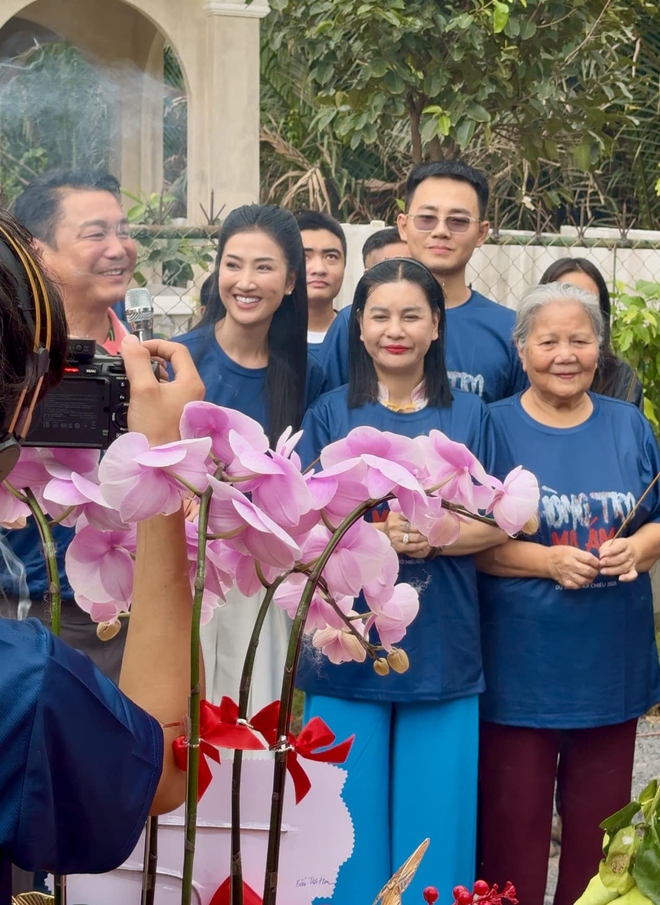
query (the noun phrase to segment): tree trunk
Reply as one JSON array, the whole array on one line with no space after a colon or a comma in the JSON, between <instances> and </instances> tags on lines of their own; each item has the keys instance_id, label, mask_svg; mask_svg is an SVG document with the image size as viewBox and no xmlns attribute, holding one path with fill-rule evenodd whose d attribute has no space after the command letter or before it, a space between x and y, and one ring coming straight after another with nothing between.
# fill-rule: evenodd
<instances>
[{"instance_id":1,"label":"tree trunk","mask_svg":"<svg viewBox=\"0 0 660 905\"><path fill-rule=\"evenodd\" d=\"M443 145L438 135L436 135L429 141L428 145L429 159L432 161L440 161L444 159Z\"/></svg>"},{"instance_id":2,"label":"tree trunk","mask_svg":"<svg viewBox=\"0 0 660 905\"><path fill-rule=\"evenodd\" d=\"M423 153L420 126L422 111L425 106L425 102L424 98L415 98L412 94L408 94L407 103L410 114L410 119L412 150L412 159L415 166L422 163L423 159Z\"/></svg>"}]
</instances>

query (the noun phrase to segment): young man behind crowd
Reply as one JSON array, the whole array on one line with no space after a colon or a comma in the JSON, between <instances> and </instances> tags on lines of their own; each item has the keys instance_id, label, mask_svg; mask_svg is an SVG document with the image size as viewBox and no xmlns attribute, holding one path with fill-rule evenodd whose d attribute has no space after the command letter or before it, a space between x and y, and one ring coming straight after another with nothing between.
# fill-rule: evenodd
<instances>
[{"instance_id":1,"label":"young man behind crowd","mask_svg":"<svg viewBox=\"0 0 660 905\"><path fill-rule=\"evenodd\" d=\"M295 213L302 237L306 262L308 306L308 351L316 356L329 329L336 317L334 303L341 290L346 266L347 246L345 234L339 222L327 213L308 210L302 210Z\"/></svg>"},{"instance_id":2,"label":"young man behind crowd","mask_svg":"<svg viewBox=\"0 0 660 905\"><path fill-rule=\"evenodd\" d=\"M402 240L397 227L385 227L373 233L365 240L362 250L362 255L365 271L369 270L379 262L396 257L411 257L406 241Z\"/></svg>"},{"instance_id":3,"label":"young man behind crowd","mask_svg":"<svg viewBox=\"0 0 660 905\"><path fill-rule=\"evenodd\" d=\"M128 220L121 207L119 182L109 174L97 170L51 171L29 184L15 202L15 216L35 237L34 243L46 270L54 280L62 296L70 336L94 339L108 353L117 354L127 330L111 307L125 296L135 268L137 249L130 233ZM117 682L125 639L125 629L108 642L97 639L95 623L76 604L64 568L64 557L75 530L57 525L53 530L57 548L62 595L62 638L72 646L87 653L106 674ZM48 589L48 579L37 528L31 518L24 529L7 532L6 542L25 568L31 608L29 614L49 625L49 613L44 602ZM0 605L0 615L16 617L19 589L7 567L0 569L0 587L5 598Z\"/></svg>"},{"instance_id":4,"label":"young man behind crowd","mask_svg":"<svg viewBox=\"0 0 660 905\"><path fill-rule=\"evenodd\" d=\"M488 299L466 283L466 268L475 250L483 244L488 234L489 223L485 217L490 189L483 173L458 161L443 161L423 164L412 170L406 184L406 212L398 216L398 228L401 239L406 242L411 257L428 267L442 287L446 306L446 360L452 387L476 394L488 403L511 395L527 385L511 337L515 316L513 311ZM327 336L319 356L326 378L326 390L348 382L348 323L350 308L340 313Z\"/></svg>"}]
</instances>

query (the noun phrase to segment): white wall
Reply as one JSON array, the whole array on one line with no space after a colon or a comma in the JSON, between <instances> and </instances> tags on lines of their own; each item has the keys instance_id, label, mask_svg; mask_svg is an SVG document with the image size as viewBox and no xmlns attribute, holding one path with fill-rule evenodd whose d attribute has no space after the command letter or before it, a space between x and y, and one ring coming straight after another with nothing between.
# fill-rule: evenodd
<instances>
[{"instance_id":1,"label":"white wall","mask_svg":"<svg viewBox=\"0 0 660 905\"><path fill-rule=\"evenodd\" d=\"M468 269L468 281L480 292L500 303L515 308L524 290L535 284L548 266L557 259L568 256L589 258L601 271L611 289L617 280L632 289L638 280L660 281L660 232L636 230L630 231L628 238L631 242L638 241L658 243L658 249L585 247L574 228L564 228L560 235L575 239L575 247L549 247L538 242L538 237L533 233L514 231L503 231L502 236L519 237L517 241L526 241L530 244L500 245L488 244L476 250ZM344 285L336 307L343 307L351 303L354 288L363 271L361 249L367 237L382 227L366 225L344 224L348 244L347 267ZM598 228L588 230L585 235L587 240L615 240L620 238L618 230Z\"/></svg>"}]
</instances>

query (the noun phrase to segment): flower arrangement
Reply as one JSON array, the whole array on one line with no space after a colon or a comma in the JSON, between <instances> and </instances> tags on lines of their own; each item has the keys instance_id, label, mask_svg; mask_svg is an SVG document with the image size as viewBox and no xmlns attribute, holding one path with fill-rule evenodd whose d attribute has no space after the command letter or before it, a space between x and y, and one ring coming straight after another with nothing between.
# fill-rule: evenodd
<instances>
[{"instance_id":1,"label":"flower arrangement","mask_svg":"<svg viewBox=\"0 0 660 905\"><path fill-rule=\"evenodd\" d=\"M242 751L267 747L274 752L273 794L263 903L275 905L284 788L288 773L293 779L298 800L305 795L308 781L300 758L345 761L351 739L336 744L331 728L313 719L297 737L290 730L296 673L304 636L333 663L370 660L378 673L407 670L408 657L399 645L419 608L417 589L397 582L399 561L387 538L363 517L385 501L418 528L435 548L455 542L463 519L478 519L515 535L535 520L539 495L536 478L519 467L502 481L489 475L468 449L437 431L415 440L363 426L323 450L316 471L302 472L296 445L301 435L286 431L272 450L260 425L236 411L197 401L186 406L180 424L181 441L151 448L143 434L129 433L116 440L100 462L98 451L24 449L10 482L0 487L0 523L14 527L33 514L41 532L49 573L54 629L59 623L59 587L50 523L75 526L76 534L66 554L66 571L79 603L107 638L130 610L137 523L156 515L174 513L194 499L200 508L187 525L187 543L194 600L189 720L174 753L187 772L186 835L182 905L191 903L197 802L210 781L206 757L219 758L218 747L235 748L232 812L231 902L236 905L245 903L240 854L240 784ZM267 589L246 655L238 703L225 698L218 708L200 700L199 629L234 585L246 596ZM247 713L252 670L263 620L272 604L284 608L293 620L280 699L255 716ZM469 901L499 902L508 896L494 889Z\"/></svg>"}]
</instances>

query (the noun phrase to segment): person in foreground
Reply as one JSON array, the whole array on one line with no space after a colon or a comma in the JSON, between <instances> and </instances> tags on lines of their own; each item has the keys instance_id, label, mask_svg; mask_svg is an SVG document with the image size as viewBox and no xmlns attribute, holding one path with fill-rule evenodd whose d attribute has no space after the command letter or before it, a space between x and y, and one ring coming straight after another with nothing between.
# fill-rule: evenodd
<instances>
[{"instance_id":1,"label":"person in foreground","mask_svg":"<svg viewBox=\"0 0 660 905\"><path fill-rule=\"evenodd\" d=\"M481 874L493 882L514 881L522 904L544 905L555 784L557 780L563 820L562 847L555 905L572 905L584 890L602 855L601 821L629 802L637 721L660 697L660 671L655 641L649 570L660 555L660 491L656 483L641 501L660 469L660 450L647 420L633 405L590 392L605 334L598 297L568 284L552 283L534 288L521 300L514 334L530 389L490 406L496 454L494 475L501 476L517 463L535 473L541 486L540 528L530 540L513 540L477 556L486 688L481 704L480 788L482 813Z\"/></svg>"},{"instance_id":2,"label":"person in foreground","mask_svg":"<svg viewBox=\"0 0 660 905\"><path fill-rule=\"evenodd\" d=\"M400 580L421 588L419 612L401 644L411 659L409 672L379 676L365 663L320 666L308 649L302 663L298 684L306 693L306 718L321 716L339 737L357 733L347 764L348 776L343 794L355 826L355 848L351 858L340 870L332 903L370 902L393 873L427 835L435 840L409 891L412 902L430 882L440 889L443 902L456 884L470 885L474 878L478 732L478 696L483 690L475 564L471 554L507 539L501 530L473 522L462 523L458 540L448 548L431 548L424 536L397 513L384 510L373 517L400 557ZM444 362L444 301L442 291L428 268L409 259L391 259L374 266L359 280L353 304L349 352L349 384L322 396L305 416L299 449L304 466L315 460L327 444L345 437L354 428L367 425L413 438L438 430L467 446L487 466L491 453L485 405L474 395L451 390Z\"/></svg>"},{"instance_id":3,"label":"person in foreground","mask_svg":"<svg viewBox=\"0 0 660 905\"><path fill-rule=\"evenodd\" d=\"M0 702L0 905L10 903L11 861L23 869L71 873L105 872L118 866L133 850L148 814L169 812L184 801L186 777L173 760L172 741L183 733L189 691L191 602L183 514L154 518L139 525L133 601L119 690L89 659L54 636L37 620L0 619ZM3 478L10 472L15 441L14 415L24 415L33 398L60 380L66 358L66 325L61 300L30 255L30 238L11 217L1 211L0 270L0 418L3 434L0 450ZM127 336L121 346L131 387L129 424L156 445L178 439L178 423L185 403L201 398L204 390L187 350L179 345L158 341L141 344ZM150 354L169 360L176 377L171 383L159 384L151 370ZM18 252L43 290L39 298L33 294ZM39 351L34 351L35 324L40 322ZM52 337L46 336L47 309L52 320ZM38 381L45 368L43 385Z\"/></svg>"},{"instance_id":4,"label":"person in foreground","mask_svg":"<svg viewBox=\"0 0 660 905\"><path fill-rule=\"evenodd\" d=\"M323 380L321 369L307 354L307 302L305 256L299 228L293 215L274 205L254 205L238 207L228 215L221 230L213 284L202 321L194 330L176 340L189 348L204 383L206 401L233 408L258 421L270 438L273 449L281 433L289 426L298 431L306 406L318 397ZM247 597L234 587L228 593L226 606L216 608L211 621L201 629L209 700L218 704L223 695L238 699L240 678L254 622L265 591ZM255 665L251 694L251 709L256 712L279 695L290 628L289 616L279 607L270 607Z\"/></svg>"},{"instance_id":5,"label":"person in foreground","mask_svg":"<svg viewBox=\"0 0 660 905\"><path fill-rule=\"evenodd\" d=\"M599 362L591 389L594 392L631 402L644 412L644 401L642 384L631 366L615 355L611 345L611 301L607 285L600 271L589 259L564 257L554 262L543 274L539 282L543 284L554 282L568 283L582 288L598 297L604 324L604 337Z\"/></svg>"}]
</instances>

